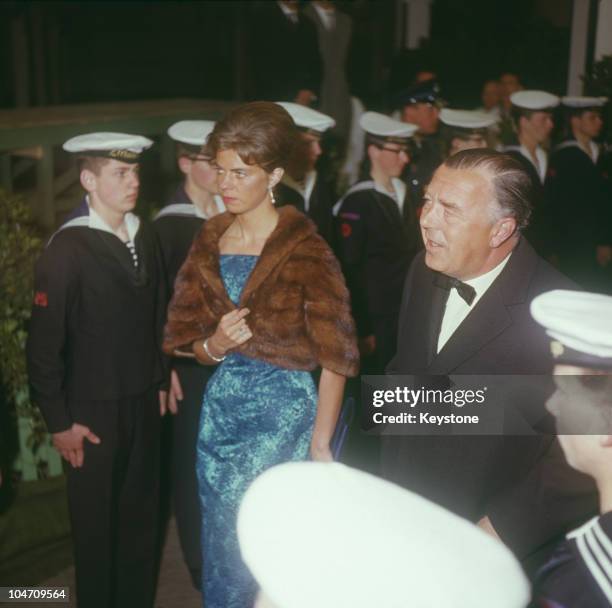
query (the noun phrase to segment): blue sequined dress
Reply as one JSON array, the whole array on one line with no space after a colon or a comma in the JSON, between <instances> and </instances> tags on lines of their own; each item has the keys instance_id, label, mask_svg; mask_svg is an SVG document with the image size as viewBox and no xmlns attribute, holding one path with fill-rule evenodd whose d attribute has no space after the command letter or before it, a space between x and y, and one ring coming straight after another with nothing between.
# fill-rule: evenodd
<instances>
[{"instance_id":1,"label":"blue sequined dress","mask_svg":"<svg viewBox=\"0 0 612 608\"><path fill-rule=\"evenodd\" d=\"M202 506L203 596L205 608L245 608L253 605L257 586L240 557L236 531L237 510L241 499L248 486L261 472L278 463L307 459L316 410L317 395L310 372L284 369L263 361L248 358L238 353L231 353L219 366L208 383L203 400L197 450L197 468L200 498ZM243 288L258 259L248 255L222 255L220 259L221 276L230 299L237 305Z\"/></svg>"}]
</instances>

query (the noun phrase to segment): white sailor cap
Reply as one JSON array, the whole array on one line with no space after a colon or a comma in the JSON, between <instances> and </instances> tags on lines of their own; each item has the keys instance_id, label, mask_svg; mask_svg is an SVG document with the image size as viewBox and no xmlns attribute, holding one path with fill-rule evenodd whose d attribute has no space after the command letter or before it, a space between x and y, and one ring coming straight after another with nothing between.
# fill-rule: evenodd
<instances>
[{"instance_id":1,"label":"white sailor cap","mask_svg":"<svg viewBox=\"0 0 612 608\"><path fill-rule=\"evenodd\" d=\"M561 98L562 105L571 108L575 109L598 108L603 107L607 102L609 98L605 97L566 96Z\"/></svg>"},{"instance_id":2,"label":"white sailor cap","mask_svg":"<svg viewBox=\"0 0 612 608\"><path fill-rule=\"evenodd\" d=\"M358 608L409 606L419 608L443 606L447 608L515 608L524 607L529 599L529 586L518 562L505 546L469 522L418 495L389 482L338 463L294 462L273 467L256 479L246 493L239 510L237 528L242 556L270 604L276 608ZM440 584L440 572L444 574L444 584Z\"/></svg>"},{"instance_id":3,"label":"white sailor cap","mask_svg":"<svg viewBox=\"0 0 612 608\"><path fill-rule=\"evenodd\" d=\"M495 116L479 111L442 108L439 115L441 122L448 126L456 128L472 130L488 128L495 124L496 120Z\"/></svg>"},{"instance_id":4,"label":"white sailor cap","mask_svg":"<svg viewBox=\"0 0 612 608\"><path fill-rule=\"evenodd\" d=\"M402 141L413 136L418 129L417 125L396 120L380 113L368 111L361 115L359 122L362 129L367 133L371 135L392 141L398 140Z\"/></svg>"},{"instance_id":5,"label":"white sailor cap","mask_svg":"<svg viewBox=\"0 0 612 608\"><path fill-rule=\"evenodd\" d=\"M178 142L194 146L203 146L208 136L212 131L216 123L208 120L185 120L172 124L167 131L168 135L174 140Z\"/></svg>"},{"instance_id":6,"label":"white sailor cap","mask_svg":"<svg viewBox=\"0 0 612 608\"><path fill-rule=\"evenodd\" d=\"M553 340L551 349L557 363L565 363L585 367L600 369L612 368L612 296L588 292L564 290L554 290L540 295L531 302L531 313L534 319L546 329L547 333Z\"/></svg>"},{"instance_id":7,"label":"white sailor cap","mask_svg":"<svg viewBox=\"0 0 612 608\"><path fill-rule=\"evenodd\" d=\"M548 111L558 106L560 102L559 97L548 92L537 90L523 90L514 92L510 97L510 100L513 105L519 108L536 111Z\"/></svg>"},{"instance_id":8,"label":"white sailor cap","mask_svg":"<svg viewBox=\"0 0 612 608\"><path fill-rule=\"evenodd\" d=\"M89 156L103 157L117 160L128 163L134 163L139 161L141 153L153 145L153 141L143 136L130 134L109 132L96 132L76 136L66 141L63 145L63 149L69 152Z\"/></svg>"},{"instance_id":9,"label":"white sailor cap","mask_svg":"<svg viewBox=\"0 0 612 608\"><path fill-rule=\"evenodd\" d=\"M336 122L333 118L323 113L303 105L291 102L286 102L282 101L277 103L289 113L297 127L320 134L335 126Z\"/></svg>"}]
</instances>

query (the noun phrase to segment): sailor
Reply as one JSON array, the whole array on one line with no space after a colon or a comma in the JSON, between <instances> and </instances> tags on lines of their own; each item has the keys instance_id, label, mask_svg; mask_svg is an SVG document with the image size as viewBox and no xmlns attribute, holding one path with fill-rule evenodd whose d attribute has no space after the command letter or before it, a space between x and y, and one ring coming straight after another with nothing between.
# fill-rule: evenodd
<instances>
[{"instance_id":1,"label":"sailor","mask_svg":"<svg viewBox=\"0 0 612 608\"><path fill-rule=\"evenodd\" d=\"M417 125L418 128L413 140L413 156L402 177L410 189L412 199L420 208L424 188L429 182L434 172L443 161L443 143L440 131L439 115L442 104L439 85L434 78L417 83L401 92L396 97L396 105L399 109L399 118L404 122Z\"/></svg>"},{"instance_id":2,"label":"sailor","mask_svg":"<svg viewBox=\"0 0 612 608\"><path fill-rule=\"evenodd\" d=\"M547 403L547 408L555 417L560 442L568 462L572 467L593 478L599 491L600 513L592 519L569 534L546 565L541 569L536 580L534 594L539 606L561 608L605 608L612 604L612 457L612 297L600 294L574 291L556 290L539 295L531 304L531 314L547 331L551 339L551 351L555 359L555 382L558 387Z\"/></svg>"},{"instance_id":3,"label":"sailor","mask_svg":"<svg viewBox=\"0 0 612 608\"><path fill-rule=\"evenodd\" d=\"M533 210L530 225L525 233L529 241L541 256L551 259L551 227L546 218L548 214L547 205L554 205L554 201L547 201L545 197L544 182L548 168L548 154L546 150L554 125L553 112L560 102L558 97L545 91L529 90L520 90L510 96L512 106L511 113L513 126L517 139L512 143L504 147L503 151L517 158L528 172L534 184Z\"/></svg>"},{"instance_id":4,"label":"sailor","mask_svg":"<svg viewBox=\"0 0 612 608\"><path fill-rule=\"evenodd\" d=\"M552 153L546 182L547 222L551 229L552 252L556 257L561 270L585 288L597 291L612 288L612 277L609 270L612 257L612 210L611 181L603 165L603 155L599 145L594 141L600 134L603 126L602 109L608 99L599 97L563 97L562 104L566 120L566 138Z\"/></svg>"},{"instance_id":5,"label":"sailor","mask_svg":"<svg viewBox=\"0 0 612 608\"><path fill-rule=\"evenodd\" d=\"M178 166L183 176L183 180L169 201L156 216L154 225L159 236L168 277L168 285L172 287L179 269L186 257L194 237L206 219L225 211L225 206L217 191L216 178L216 171L203 147L208 136L214 127L214 121L196 120L174 123L168 130L168 134L176 143L176 153Z\"/></svg>"},{"instance_id":6,"label":"sailor","mask_svg":"<svg viewBox=\"0 0 612 608\"><path fill-rule=\"evenodd\" d=\"M450 156L462 150L476 148L494 148L492 129L496 123L495 115L481 111L477 111L443 108L440 112L440 121L442 125L442 134L444 139L446 156Z\"/></svg>"},{"instance_id":7,"label":"sailor","mask_svg":"<svg viewBox=\"0 0 612 608\"><path fill-rule=\"evenodd\" d=\"M333 247L333 222L332 209L335 201L333 185L317 167L317 162L323 153L321 141L326 131L335 125L334 119L327 115L307 107L289 102L279 102L291 115L300 133L300 138L295 147L293 157L281 181L275 189L276 206L292 205L310 217L316 224L321 235Z\"/></svg>"},{"instance_id":8,"label":"sailor","mask_svg":"<svg viewBox=\"0 0 612 608\"><path fill-rule=\"evenodd\" d=\"M514 93L509 97L513 106L511 110L517 141L506 146L504 151L512 154L524 163L536 180L543 183L546 176L548 165L548 156L545 148L554 126L553 111L559 104L559 98L551 93L535 90L522 90Z\"/></svg>"},{"instance_id":9,"label":"sailor","mask_svg":"<svg viewBox=\"0 0 612 608\"><path fill-rule=\"evenodd\" d=\"M139 193L139 155L153 144L142 136L119 133L90 133L69 139L62 147L77 156L81 183L87 195L49 241L35 268L35 292L27 346L27 359L32 398L39 405L56 448L68 462L67 491L74 544L78 606L90 608L116 606L149 607L153 606L158 504L160 413L165 411L167 393L160 390L165 374L160 345L167 295L156 239L150 228L132 213Z\"/></svg>"},{"instance_id":10,"label":"sailor","mask_svg":"<svg viewBox=\"0 0 612 608\"><path fill-rule=\"evenodd\" d=\"M392 607L499 608L525 608L531 594L526 577L509 549L471 523L412 492L369 474L338 463L292 462L271 468L255 480L245 495L239 511L237 529L242 556L261 589L255 608L388 608Z\"/></svg>"},{"instance_id":11,"label":"sailor","mask_svg":"<svg viewBox=\"0 0 612 608\"><path fill-rule=\"evenodd\" d=\"M205 150L205 141L216 123L205 120L191 120L174 123L168 130L168 135L175 141L178 166L183 176L182 182L169 202L156 216L154 225L162 250L167 283L171 291L179 269L185 260L195 236L207 219L226 210L224 204L217 191L216 170ZM201 585L201 559L200 536L201 520L196 471L196 444L202 397L207 382L214 371L213 367L199 365L193 358L175 358L172 363L171 386L168 403L170 411L174 413L172 437L172 487L173 503L181 549L194 586L198 590Z\"/></svg>"},{"instance_id":12,"label":"sailor","mask_svg":"<svg viewBox=\"0 0 612 608\"><path fill-rule=\"evenodd\" d=\"M382 373L386 365L395 353L397 323L404 280L413 257L421 246L416 209L406 185L399 177L409 161L409 142L418 126L394 120L384 115L367 111L359 122L366 133L367 163L364 180L353 185L333 208L337 219L338 242L337 251L351 296L353 311L362 348L362 355L375 354L374 373Z\"/></svg>"}]
</instances>

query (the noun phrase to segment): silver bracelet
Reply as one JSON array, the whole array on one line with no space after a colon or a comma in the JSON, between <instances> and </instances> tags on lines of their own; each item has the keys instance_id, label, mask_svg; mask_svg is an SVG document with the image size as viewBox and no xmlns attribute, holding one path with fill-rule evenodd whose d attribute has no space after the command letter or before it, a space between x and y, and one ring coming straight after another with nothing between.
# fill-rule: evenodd
<instances>
[{"instance_id":1,"label":"silver bracelet","mask_svg":"<svg viewBox=\"0 0 612 608\"><path fill-rule=\"evenodd\" d=\"M225 360L227 356L218 357L214 356L210 351L208 347L208 342L209 338L207 338L203 343L203 348L207 356L212 360L216 362L221 362Z\"/></svg>"}]
</instances>

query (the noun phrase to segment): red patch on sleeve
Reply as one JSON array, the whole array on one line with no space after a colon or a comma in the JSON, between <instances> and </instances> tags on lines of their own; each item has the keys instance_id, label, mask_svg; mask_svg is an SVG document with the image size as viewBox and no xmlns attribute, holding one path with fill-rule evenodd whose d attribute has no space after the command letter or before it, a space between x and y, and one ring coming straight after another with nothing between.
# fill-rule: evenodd
<instances>
[{"instance_id":1,"label":"red patch on sleeve","mask_svg":"<svg viewBox=\"0 0 612 608\"><path fill-rule=\"evenodd\" d=\"M547 176L552 178L556 177L557 171L556 173L556 169L552 168L549 168L547 172Z\"/></svg>"},{"instance_id":2,"label":"red patch on sleeve","mask_svg":"<svg viewBox=\"0 0 612 608\"><path fill-rule=\"evenodd\" d=\"M43 292L36 292L34 298L34 305L42 307L47 307L48 305L48 297L47 293Z\"/></svg>"},{"instance_id":3,"label":"red patch on sleeve","mask_svg":"<svg viewBox=\"0 0 612 608\"><path fill-rule=\"evenodd\" d=\"M341 226L341 233L344 238L348 238L352 233L352 227L347 223L342 223Z\"/></svg>"}]
</instances>

